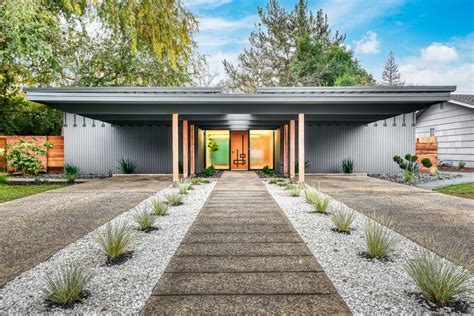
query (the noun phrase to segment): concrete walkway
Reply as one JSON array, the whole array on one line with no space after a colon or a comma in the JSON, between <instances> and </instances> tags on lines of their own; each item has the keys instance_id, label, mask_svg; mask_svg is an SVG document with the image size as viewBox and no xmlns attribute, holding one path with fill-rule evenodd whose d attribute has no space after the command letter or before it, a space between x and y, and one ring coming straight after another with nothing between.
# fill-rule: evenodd
<instances>
[{"instance_id":1,"label":"concrete walkway","mask_svg":"<svg viewBox=\"0 0 474 316\"><path fill-rule=\"evenodd\" d=\"M48 259L52 255L69 244L120 214L132 208L143 200L171 184L171 177L117 177L94 181L45 192L7 202L0 203L0 288L21 273Z\"/></svg>"},{"instance_id":2,"label":"concrete walkway","mask_svg":"<svg viewBox=\"0 0 474 316\"><path fill-rule=\"evenodd\" d=\"M474 173L460 172L443 172L445 173L456 174L461 175L461 177L450 179L433 181L417 185L417 187L433 190L451 185L465 183L474 182Z\"/></svg>"},{"instance_id":3,"label":"concrete walkway","mask_svg":"<svg viewBox=\"0 0 474 316\"><path fill-rule=\"evenodd\" d=\"M145 314L300 314L320 314L349 313L348 309L330 281L307 247L254 172L224 172L211 195L171 260L159 282L155 288L144 309Z\"/></svg>"},{"instance_id":4,"label":"concrete walkway","mask_svg":"<svg viewBox=\"0 0 474 316\"><path fill-rule=\"evenodd\" d=\"M463 245L468 254L465 263L474 257L474 200L466 199L443 194L424 189L365 176L308 176L307 182L317 187L319 182L322 191L327 193L335 199L368 216L377 215L382 215L391 219L395 225L395 229L407 237L428 248L433 249L443 255L448 256L455 245ZM431 242L430 238L434 238L435 244Z\"/></svg>"}]
</instances>

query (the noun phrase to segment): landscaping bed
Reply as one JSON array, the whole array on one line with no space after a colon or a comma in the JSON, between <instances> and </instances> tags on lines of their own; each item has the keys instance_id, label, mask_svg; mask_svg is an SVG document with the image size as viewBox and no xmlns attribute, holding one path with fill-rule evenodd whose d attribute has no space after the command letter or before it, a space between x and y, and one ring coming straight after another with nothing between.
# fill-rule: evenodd
<instances>
[{"instance_id":1,"label":"landscaping bed","mask_svg":"<svg viewBox=\"0 0 474 316\"><path fill-rule=\"evenodd\" d=\"M20 198L39 193L59 188L64 187L64 185L53 184L49 184L31 185L32 184L23 185L0 184L0 203Z\"/></svg>"},{"instance_id":2,"label":"landscaping bed","mask_svg":"<svg viewBox=\"0 0 474 316\"><path fill-rule=\"evenodd\" d=\"M194 185L183 198L183 205L171 206L165 216L157 216L154 228L146 231L140 231L134 220L136 215L144 211L151 211L152 202L156 199L164 200L168 195L177 193L179 189L170 187L143 201L131 210L120 215L108 223L116 225L126 222L133 227L132 238L132 243L125 255L120 260L108 263L105 255L98 245L96 239L99 232L103 232L107 223L59 251L48 260L27 271L5 285L0 291L0 313L55 313L62 314L66 313L93 314L105 313L110 314L138 314L145 304L153 288L157 282L175 251L214 187L215 181L207 184ZM46 302L47 295L43 292L46 288L45 281L46 276L53 274L63 267L72 263L77 264L93 275L90 283L86 285L83 297L81 301L71 305L66 309Z\"/></svg>"},{"instance_id":3,"label":"landscaping bed","mask_svg":"<svg viewBox=\"0 0 474 316\"><path fill-rule=\"evenodd\" d=\"M434 181L452 179L457 178L462 176L458 174L446 173L441 172L437 176L432 176L431 174L421 173L414 173L412 181L405 181L403 173L393 174L368 174L368 176L403 184L412 185L416 186L417 185Z\"/></svg>"},{"instance_id":4,"label":"landscaping bed","mask_svg":"<svg viewBox=\"0 0 474 316\"><path fill-rule=\"evenodd\" d=\"M338 233L334 229L334 224L328 214L315 213L312 205L306 203L303 192L299 196L293 197L294 190L285 190L283 185L272 184L266 183L266 187L280 206L327 274L346 303L354 314L419 314L436 312L443 313L474 313L474 299L472 295L467 301L451 303L444 307L440 307L422 298L417 287L405 269L406 265L416 252L422 249L419 245L390 229L397 242L395 248L386 259L382 260L367 258L364 231L368 218L362 214L329 197L329 204L328 211L333 214L337 209L353 213L354 221L349 234ZM471 279L470 287L474 286Z\"/></svg>"}]
</instances>

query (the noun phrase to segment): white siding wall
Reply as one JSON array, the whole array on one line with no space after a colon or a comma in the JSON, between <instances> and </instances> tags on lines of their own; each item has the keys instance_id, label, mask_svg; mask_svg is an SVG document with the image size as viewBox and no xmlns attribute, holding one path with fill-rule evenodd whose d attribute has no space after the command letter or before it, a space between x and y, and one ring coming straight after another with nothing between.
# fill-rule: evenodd
<instances>
[{"instance_id":1,"label":"white siding wall","mask_svg":"<svg viewBox=\"0 0 474 316\"><path fill-rule=\"evenodd\" d=\"M419 116L416 131L417 137L430 136L430 129L434 127L434 135L438 140L438 158L441 163L448 163L456 166L460 160L465 162L467 167L474 167L474 110L460 105L449 103L443 103L432 106Z\"/></svg>"}]
</instances>

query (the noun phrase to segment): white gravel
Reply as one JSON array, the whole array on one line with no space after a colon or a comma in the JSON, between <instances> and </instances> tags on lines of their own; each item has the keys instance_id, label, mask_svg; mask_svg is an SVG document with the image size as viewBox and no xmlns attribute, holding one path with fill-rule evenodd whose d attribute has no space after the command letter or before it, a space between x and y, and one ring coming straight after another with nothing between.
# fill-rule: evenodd
<instances>
[{"instance_id":1,"label":"white gravel","mask_svg":"<svg viewBox=\"0 0 474 316\"><path fill-rule=\"evenodd\" d=\"M171 258L215 185L216 181L212 181L208 184L202 184L194 187L183 199L184 205L169 208L168 215L157 218L155 225L158 229L147 233L134 230L134 239L131 249L134 255L121 265L105 266L105 256L95 242L94 237L97 231L92 232L53 255L50 259L23 273L0 289L0 314L37 313L42 312L92 314L102 313L111 314L135 314L140 312ZM95 275L86 289L91 295L68 311L57 307L52 309L48 308L45 303L44 284L45 275L70 262L79 263ZM112 222L127 220L133 227L137 227L133 220L133 213L143 209L150 209L152 199L158 197L162 198L169 193L176 193L177 189L169 187L142 202L134 208L116 217Z\"/></svg>"},{"instance_id":2,"label":"white gravel","mask_svg":"<svg viewBox=\"0 0 474 316\"><path fill-rule=\"evenodd\" d=\"M409 293L419 292L404 268L405 263L420 246L402 235L396 233L398 242L396 249L390 256L391 261L383 262L363 258L359 254L365 251L365 244L363 234L363 228L367 220L366 216L354 210L356 218L353 224L354 228L350 235L336 233L331 229L335 226L327 215L312 213L313 207L305 202L304 193L299 197L291 197L288 191L283 189L277 185L272 185L265 182L266 187L280 206L323 268L348 306L354 314L403 314L430 313L428 309L424 307ZM341 207L351 210L349 207L331 198L330 211L336 207ZM450 312L449 307L439 312ZM471 314L474 306L471 302Z\"/></svg>"}]
</instances>

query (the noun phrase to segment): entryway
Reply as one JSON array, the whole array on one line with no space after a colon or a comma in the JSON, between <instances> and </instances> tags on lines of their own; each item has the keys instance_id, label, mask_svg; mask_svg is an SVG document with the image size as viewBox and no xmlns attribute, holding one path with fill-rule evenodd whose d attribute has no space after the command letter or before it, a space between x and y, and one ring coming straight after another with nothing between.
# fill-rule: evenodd
<instances>
[{"instance_id":1,"label":"entryway","mask_svg":"<svg viewBox=\"0 0 474 316\"><path fill-rule=\"evenodd\" d=\"M232 170L249 170L248 149L248 131L231 131L231 135L230 139L231 145L230 165Z\"/></svg>"}]
</instances>

